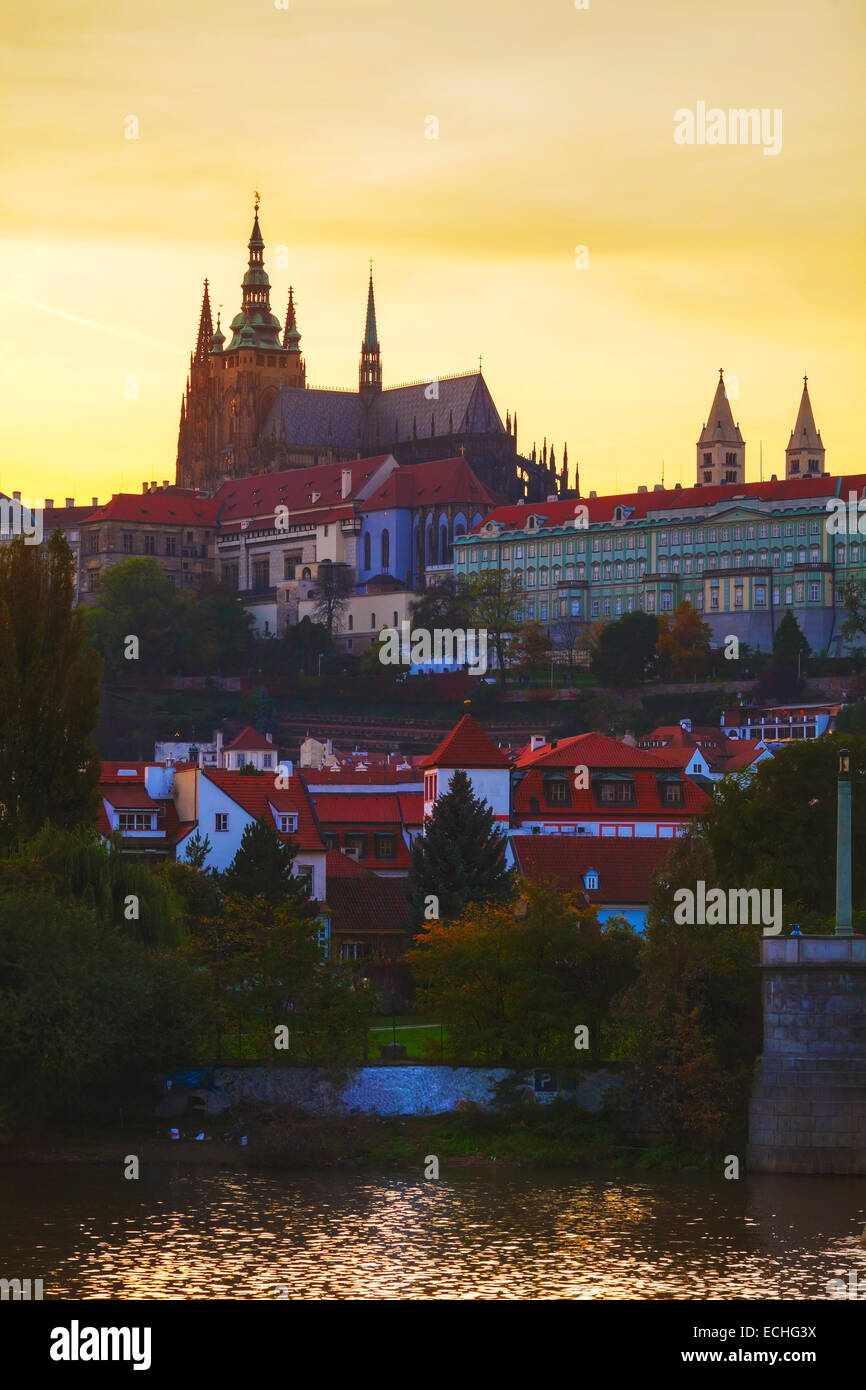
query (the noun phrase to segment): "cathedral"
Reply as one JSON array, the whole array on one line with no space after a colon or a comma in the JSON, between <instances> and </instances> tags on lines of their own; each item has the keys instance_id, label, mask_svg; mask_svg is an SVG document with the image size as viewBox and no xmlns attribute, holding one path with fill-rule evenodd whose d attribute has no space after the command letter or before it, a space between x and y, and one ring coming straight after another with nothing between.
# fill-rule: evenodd
<instances>
[{"instance_id":1,"label":"cathedral","mask_svg":"<svg viewBox=\"0 0 866 1390\"><path fill-rule=\"evenodd\" d=\"M176 476L177 486L212 492L228 479L388 453L405 465L463 455L478 478L504 502L539 501L567 495L567 447L558 472L552 445L523 457L517 450L517 414L503 422L480 371L387 388L383 384L371 268L357 391L309 388L291 287L284 326L273 313L256 201L241 307L231 323L228 342L218 318L215 330L206 279L196 344L181 405Z\"/></svg>"}]
</instances>

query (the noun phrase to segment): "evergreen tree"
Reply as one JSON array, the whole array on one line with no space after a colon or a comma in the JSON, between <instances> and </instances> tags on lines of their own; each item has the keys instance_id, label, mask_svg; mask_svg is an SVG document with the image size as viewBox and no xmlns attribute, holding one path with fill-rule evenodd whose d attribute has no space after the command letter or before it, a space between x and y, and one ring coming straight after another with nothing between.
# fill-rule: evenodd
<instances>
[{"instance_id":1,"label":"evergreen tree","mask_svg":"<svg viewBox=\"0 0 866 1390\"><path fill-rule=\"evenodd\" d=\"M90 737L98 718L100 663L98 655L85 647L84 611L75 607L73 555L61 531L55 531L43 547L29 546L20 538L0 548L0 826L0 846L34 834L48 821L61 830L94 821L100 763Z\"/></svg>"},{"instance_id":2,"label":"evergreen tree","mask_svg":"<svg viewBox=\"0 0 866 1390\"><path fill-rule=\"evenodd\" d=\"M432 920L426 912L428 897L437 899L439 920L452 920L469 904L502 901L508 898L512 890L512 879L504 861L505 835L494 823L493 814L487 802L473 795L470 780L464 771L456 770L451 778L448 791L439 798L421 836L413 841L410 880L410 900L416 925Z\"/></svg>"},{"instance_id":3,"label":"evergreen tree","mask_svg":"<svg viewBox=\"0 0 866 1390\"><path fill-rule=\"evenodd\" d=\"M307 908L308 896L304 880L294 875L293 867L298 848L296 842L281 839L266 820L260 819L247 826L243 833L240 846L231 864L222 876L222 887L226 895L238 895L251 899L262 896L274 905L292 905L300 909Z\"/></svg>"},{"instance_id":4,"label":"evergreen tree","mask_svg":"<svg viewBox=\"0 0 866 1390\"><path fill-rule=\"evenodd\" d=\"M787 608L774 635L771 664L759 679L757 693L759 701L782 700L794 698L804 685L805 661L811 649L792 611Z\"/></svg>"},{"instance_id":5,"label":"evergreen tree","mask_svg":"<svg viewBox=\"0 0 866 1390\"><path fill-rule=\"evenodd\" d=\"M206 860L212 849L211 841L206 833L203 838L197 829L187 840L185 852L185 863L198 870L204 870Z\"/></svg>"}]
</instances>

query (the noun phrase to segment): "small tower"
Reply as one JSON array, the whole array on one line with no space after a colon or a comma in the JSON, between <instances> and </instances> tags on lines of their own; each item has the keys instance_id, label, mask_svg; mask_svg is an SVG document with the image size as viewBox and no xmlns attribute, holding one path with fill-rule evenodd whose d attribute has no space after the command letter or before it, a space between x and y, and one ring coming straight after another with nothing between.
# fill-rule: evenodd
<instances>
[{"instance_id":1,"label":"small tower","mask_svg":"<svg viewBox=\"0 0 866 1390\"><path fill-rule=\"evenodd\" d=\"M371 260L366 316L365 332L362 344L359 375L359 389L363 401L368 402L382 391L382 383L380 349L377 333Z\"/></svg>"},{"instance_id":2,"label":"small tower","mask_svg":"<svg viewBox=\"0 0 866 1390\"><path fill-rule=\"evenodd\" d=\"M301 336L297 327L296 310L293 295L293 287L290 285L285 325L282 342L283 349L288 353L288 360L286 378L286 385L303 387L305 383L305 367L304 360L299 347Z\"/></svg>"},{"instance_id":3,"label":"small tower","mask_svg":"<svg viewBox=\"0 0 866 1390\"><path fill-rule=\"evenodd\" d=\"M738 426L734 421L724 383L723 369L720 369L718 381L709 416L697 444L697 462L696 481L699 486L743 483L745 478L745 444Z\"/></svg>"},{"instance_id":4,"label":"small tower","mask_svg":"<svg viewBox=\"0 0 866 1390\"><path fill-rule=\"evenodd\" d=\"M786 477L790 479L806 476L822 476L825 471L825 452L820 433L816 428L807 385L808 379L804 374L803 389L796 422L786 449Z\"/></svg>"}]
</instances>

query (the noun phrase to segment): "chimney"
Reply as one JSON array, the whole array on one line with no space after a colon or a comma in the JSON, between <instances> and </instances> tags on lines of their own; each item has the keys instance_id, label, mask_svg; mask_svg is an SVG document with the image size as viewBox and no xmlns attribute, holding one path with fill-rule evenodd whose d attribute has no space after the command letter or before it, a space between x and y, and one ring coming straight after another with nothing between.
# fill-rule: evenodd
<instances>
[{"instance_id":1,"label":"chimney","mask_svg":"<svg viewBox=\"0 0 866 1390\"><path fill-rule=\"evenodd\" d=\"M44 505L46 510L53 509L54 505L54 500L46 497Z\"/></svg>"},{"instance_id":2,"label":"chimney","mask_svg":"<svg viewBox=\"0 0 866 1390\"><path fill-rule=\"evenodd\" d=\"M169 481L168 480L164 480L162 484L163 489L167 489L169 485Z\"/></svg>"},{"instance_id":3,"label":"chimney","mask_svg":"<svg viewBox=\"0 0 866 1390\"><path fill-rule=\"evenodd\" d=\"M777 476L774 472L771 476L770 481L775 482L777 481Z\"/></svg>"},{"instance_id":4,"label":"chimney","mask_svg":"<svg viewBox=\"0 0 866 1390\"><path fill-rule=\"evenodd\" d=\"M679 481L675 485L675 490L681 490L682 485Z\"/></svg>"},{"instance_id":5,"label":"chimney","mask_svg":"<svg viewBox=\"0 0 866 1390\"><path fill-rule=\"evenodd\" d=\"M72 508L75 504L74 497L67 497L65 500L65 504L67 508Z\"/></svg>"},{"instance_id":6,"label":"chimney","mask_svg":"<svg viewBox=\"0 0 866 1390\"><path fill-rule=\"evenodd\" d=\"M273 742L272 733L268 732L265 735L266 740L270 743L272 743Z\"/></svg>"},{"instance_id":7,"label":"chimney","mask_svg":"<svg viewBox=\"0 0 866 1390\"><path fill-rule=\"evenodd\" d=\"M149 484L147 481L143 481L142 486L142 494L146 494L149 490Z\"/></svg>"},{"instance_id":8,"label":"chimney","mask_svg":"<svg viewBox=\"0 0 866 1390\"><path fill-rule=\"evenodd\" d=\"M99 503L98 502L98 497L93 497L92 500L92 505L94 508L98 507Z\"/></svg>"},{"instance_id":9,"label":"chimney","mask_svg":"<svg viewBox=\"0 0 866 1390\"><path fill-rule=\"evenodd\" d=\"M538 734L532 734L530 740L530 751L535 751L544 746L546 742L545 736Z\"/></svg>"},{"instance_id":10,"label":"chimney","mask_svg":"<svg viewBox=\"0 0 866 1390\"><path fill-rule=\"evenodd\" d=\"M653 491L655 492L664 490L664 485L660 483L654 484Z\"/></svg>"},{"instance_id":11,"label":"chimney","mask_svg":"<svg viewBox=\"0 0 866 1390\"><path fill-rule=\"evenodd\" d=\"M352 472L351 468L343 468L341 472L341 498L345 499L350 496L352 488Z\"/></svg>"},{"instance_id":12,"label":"chimney","mask_svg":"<svg viewBox=\"0 0 866 1390\"><path fill-rule=\"evenodd\" d=\"M684 718L679 721L682 729L686 732L691 732L692 726L692 722L690 718Z\"/></svg>"},{"instance_id":13,"label":"chimney","mask_svg":"<svg viewBox=\"0 0 866 1390\"><path fill-rule=\"evenodd\" d=\"M637 489L638 493L647 493L647 485L639 485Z\"/></svg>"},{"instance_id":14,"label":"chimney","mask_svg":"<svg viewBox=\"0 0 866 1390\"><path fill-rule=\"evenodd\" d=\"M20 503L21 499L21 491L13 491L13 501Z\"/></svg>"},{"instance_id":15,"label":"chimney","mask_svg":"<svg viewBox=\"0 0 866 1390\"><path fill-rule=\"evenodd\" d=\"M593 499L597 498L597 494L598 495L596 490L591 490L589 494L589 499Z\"/></svg>"}]
</instances>

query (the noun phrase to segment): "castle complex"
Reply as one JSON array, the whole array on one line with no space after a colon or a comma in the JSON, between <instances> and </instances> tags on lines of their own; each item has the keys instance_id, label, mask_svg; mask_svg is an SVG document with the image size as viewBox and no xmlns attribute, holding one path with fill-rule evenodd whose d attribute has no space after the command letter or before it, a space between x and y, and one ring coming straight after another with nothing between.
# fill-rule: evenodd
<instances>
[{"instance_id":1,"label":"castle complex","mask_svg":"<svg viewBox=\"0 0 866 1390\"><path fill-rule=\"evenodd\" d=\"M541 501L567 493L567 447L558 473L553 448L525 457L517 452L517 414L503 422L480 370L468 374L435 378L403 386L384 388L371 268L357 391L308 387L292 288L283 327L272 312L257 201L239 312L231 322L228 342L218 319L215 330L206 280L197 338L181 407L176 476L178 486L212 492L227 480L318 464L328 464L390 453L401 465L463 456L482 483L504 502Z\"/></svg>"}]
</instances>

